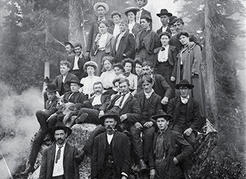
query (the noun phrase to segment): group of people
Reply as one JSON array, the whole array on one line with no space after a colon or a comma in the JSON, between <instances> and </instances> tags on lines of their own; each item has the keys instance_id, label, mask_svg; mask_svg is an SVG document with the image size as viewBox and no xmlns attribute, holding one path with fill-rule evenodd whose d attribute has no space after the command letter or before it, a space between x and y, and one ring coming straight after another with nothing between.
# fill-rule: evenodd
<instances>
[{"instance_id":1,"label":"group of people","mask_svg":"<svg viewBox=\"0 0 246 179\"><path fill-rule=\"evenodd\" d=\"M91 25L87 40L86 53L83 53L82 45L68 42L64 44L67 54L67 60L60 60L60 75L48 83L44 94L45 102L45 109L36 112L36 116L40 125L40 129L34 139L26 170L23 175L33 172L37 156L44 141L55 140L54 144L44 152L41 165L40 179L79 179L78 166L85 154L91 158L91 179L123 179L135 176L156 179L182 179L188 177L188 171L191 165L191 154L196 141L196 136L203 126L205 117L204 98L204 91L201 68L202 55L200 46L193 36L183 30L184 22L165 9L156 14L160 19L162 26L155 33L152 29L152 14L143 7L149 2L145 0L136 0L137 7L130 7L124 10L125 18L121 12L115 11L111 12L111 20L106 15L109 11L109 6L103 2L98 2L93 6L97 19ZM81 153L65 141L71 133L71 126L83 123L91 123L97 125L96 129L92 132Z\"/></svg>"}]
</instances>

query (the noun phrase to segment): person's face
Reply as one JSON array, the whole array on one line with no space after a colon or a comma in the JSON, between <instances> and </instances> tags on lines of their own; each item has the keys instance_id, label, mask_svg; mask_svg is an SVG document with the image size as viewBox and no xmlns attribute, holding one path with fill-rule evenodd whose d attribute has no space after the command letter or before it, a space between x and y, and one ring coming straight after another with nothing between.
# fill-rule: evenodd
<instances>
[{"instance_id":1,"label":"person's face","mask_svg":"<svg viewBox=\"0 0 246 179\"><path fill-rule=\"evenodd\" d=\"M47 92L48 101L49 100L53 100L56 95L56 93L54 92Z\"/></svg>"},{"instance_id":2,"label":"person's face","mask_svg":"<svg viewBox=\"0 0 246 179\"><path fill-rule=\"evenodd\" d=\"M105 125L106 130L108 133L112 133L113 132L113 128L114 130L117 123L115 119L113 118L106 118L104 122L104 127Z\"/></svg>"},{"instance_id":3,"label":"person's face","mask_svg":"<svg viewBox=\"0 0 246 179\"><path fill-rule=\"evenodd\" d=\"M123 94L127 94L129 91L129 87L127 83L128 82L124 82L120 84L119 83L120 92Z\"/></svg>"},{"instance_id":4,"label":"person's face","mask_svg":"<svg viewBox=\"0 0 246 179\"><path fill-rule=\"evenodd\" d=\"M142 84L142 86L143 90L147 93L150 93L152 90L153 84L148 82L148 81L145 80Z\"/></svg>"},{"instance_id":5,"label":"person's face","mask_svg":"<svg viewBox=\"0 0 246 179\"><path fill-rule=\"evenodd\" d=\"M142 66L141 65L137 63L135 67L136 74L139 75L142 73Z\"/></svg>"},{"instance_id":6,"label":"person's face","mask_svg":"<svg viewBox=\"0 0 246 179\"><path fill-rule=\"evenodd\" d=\"M88 66L86 69L88 75L91 76L95 74L95 68L91 66Z\"/></svg>"},{"instance_id":7,"label":"person's face","mask_svg":"<svg viewBox=\"0 0 246 179\"><path fill-rule=\"evenodd\" d=\"M180 22L178 21L174 23L174 27L175 25L176 30L178 33L182 31L183 31L183 24Z\"/></svg>"},{"instance_id":8,"label":"person's face","mask_svg":"<svg viewBox=\"0 0 246 179\"><path fill-rule=\"evenodd\" d=\"M70 46L69 44L65 46L65 49L67 53L71 53L73 49L72 50L71 44Z\"/></svg>"},{"instance_id":9,"label":"person's face","mask_svg":"<svg viewBox=\"0 0 246 179\"><path fill-rule=\"evenodd\" d=\"M130 63L125 63L124 69L126 73L130 73L132 69L132 64Z\"/></svg>"},{"instance_id":10,"label":"person's face","mask_svg":"<svg viewBox=\"0 0 246 179\"><path fill-rule=\"evenodd\" d=\"M110 71L112 69L112 65L109 60L105 60L104 63L104 68L106 71Z\"/></svg>"},{"instance_id":11,"label":"person's face","mask_svg":"<svg viewBox=\"0 0 246 179\"><path fill-rule=\"evenodd\" d=\"M57 144L62 145L64 144L65 140L67 135L64 130L56 130L54 134L54 137Z\"/></svg>"},{"instance_id":12,"label":"person's face","mask_svg":"<svg viewBox=\"0 0 246 179\"><path fill-rule=\"evenodd\" d=\"M121 68L120 70L120 68L116 66L117 67L114 67L115 74L118 75L122 74L123 72Z\"/></svg>"},{"instance_id":13,"label":"person's face","mask_svg":"<svg viewBox=\"0 0 246 179\"><path fill-rule=\"evenodd\" d=\"M128 24L122 23L121 22L119 27L121 32L125 32L126 31L128 27L127 25Z\"/></svg>"},{"instance_id":14,"label":"person's face","mask_svg":"<svg viewBox=\"0 0 246 179\"><path fill-rule=\"evenodd\" d=\"M78 57L81 53L82 49L78 46L74 48L75 53Z\"/></svg>"},{"instance_id":15,"label":"person's face","mask_svg":"<svg viewBox=\"0 0 246 179\"><path fill-rule=\"evenodd\" d=\"M128 12L127 15L129 21L135 21L135 14L132 12Z\"/></svg>"},{"instance_id":16,"label":"person's face","mask_svg":"<svg viewBox=\"0 0 246 179\"><path fill-rule=\"evenodd\" d=\"M169 40L170 40L168 36L164 35L162 35L160 40L162 45L166 45L165 46L169 44Z\"/></svg>"},{"instance_id":17,"label":"person's face","mask_svg":"<svg viewBox=\"0 0 246 179\"><path fill-rule=\"evenodd\" d=\"M95 84L93 88L95 93L99 93L102 94L103 90L103 86L100 84L96 84L96 86Z\"/></svg>"},{"instance_id":18,"label":"person's face","mask_svg":"<svg viewBox=\"0 0 246 179\"><path fill-rule=\"evenodd\" d=\"M189 89L186 87L180 87L179 92L180 90L180 96L185 98L186 97L189 95Z\"/></svg>"},{"instance_id":19,"label":"person's face","mask_svg":"<svg viewBox=\"0 0 246 179\"><path fill-rule=\"evenodd\" d=\"M177 32L176 31L176 27L173 25L171 25L170 28L170 30L172 34L176 34Z\"/></svg>"},{"instance_id":20,"label":"person's face","mask_svg":"<svg viewBox=\"0 0 246 179\"><path fill-rule=\"evenodd\" d=\"M140 19L140 23L142 28L144 29L148 29L150 27L150 23L146 21L148 20L144 19Z\"/></svg>"},{"instance_id":21,"label":"person's face","mask_svg":"<svg viewBox=\"0 0 246 179\"><path fill-rule=\"evenodd\" d=\"M188 44L189 40L189 37L185 36L186 35L181 35L179 39L182 45L184 45Z\"/></svg>"},{"instance_id":22,"label":"person's face","mask_svg":"<svg viewBox=\"0 0 246 179\"><path fill-rule=\"evenodd\" d=\"M104 7L100 6L97 8L97 12L98 16L104 16L106 12L106 9Z\"/></svg>"},{"instance_id":23,"label":"person's face","mask_svg":"<svg viewBox=\"0 0 246 179\"><path fill-rule=\"evenodd\" d=\"M76 83L71 83L70 86L71 92L78 92L80 88L80 86Z\"/></svg>"},{"instance_id":24,"label":"person's face","mask_svg":"<svg viewBox=\"0 0 246 179\"><path fill-rule=\"evenodd\" d=\"M140 8L144 6L145 2L145 0L137 0L137 4L139 8L140 6Z\"/></svg>"},{"instance_id":25,"label":"person's face","mask_svg":"<svg viewBox=\"0 0 246 179\"><path fill-rule=\"evenodd\" d=\"M69 72L70 68L69 68L65 65L60 65L60 73L63 75L67 74Z\"/></svg>"},{"instance_id":26,"label":"person's face","mask_svg":"<svg viewBox=\"0 0 246 179\"><path fill-rule=\"evenodd\" d=\"M152 71L150 67L149 66L146 66L142 67L142 73L145 74L151 74Z\"/></svg>"},{"instance_id":27,"label":"person's face","mask_svg":"<svg viewBox=\"0 0 246 179\"><path fill-rule=\"evenodd\" d=\"M115 24L119 24L120 23L121 17L117 14L115 16L114 14L112 18L113 20L114 25Z\"/></svg>"},{"instance_id":28,"label":"person's face","mask_svg":"<svg viewBox=\"0 0 246 179\"><path fill-rule=\"evenodd\" d=\"M107 28L106 24L102 23L100 23L99 27L99 31L102 35L103 34L107 32Z\"/></svg>"},{"instance_id":29,"label":"person's face","mask_svg":"<svg viewBox=\"0 0 246 179\"><path fill-rule=\"evenodd\" d=\"M156 122L159 130L164 130L168 128L169 120L168 122L165 118L161 117L162 118L158 118Z\"/></svg>"},{"instance_id":30,"label":"person's face","mask_svg":"<svg viewBox=\"0 0 246 179\"><path fill-rule=\"evenodd\" d=\"M169 17L166 15L161 15L160 18L160 20L163 26L164 26L168 25L169 21Z\"/></svg>"}]
</instances>

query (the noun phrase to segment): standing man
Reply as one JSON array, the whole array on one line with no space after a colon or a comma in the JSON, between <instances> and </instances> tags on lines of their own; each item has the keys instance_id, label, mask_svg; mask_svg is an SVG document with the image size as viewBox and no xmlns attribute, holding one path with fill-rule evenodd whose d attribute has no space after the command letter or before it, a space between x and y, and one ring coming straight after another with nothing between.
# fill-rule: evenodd
<instances>
[{"instance_id":1,"label":"standing man","mask_svg":"<svg viewBox=\"0 0 246 179\"><path fill-rule=\"evenodd\" d=\"M100 119L106 128L106 132L101 133L95 138L93 148L91 171L91 179L127 179L129 174L130 162L130 141L126 135L116 130L116 126L119 120L119 116L114 114L104 114Z\"/></svg>"},{"instance_id":2,"label":"standing man","mask_svg":"<svg viewBox=\"0 0 246 179\"><path fill-rule=\"evenodd\" d=\"M97 20L93 22L92 21L91 27L89 31L87 43L85 56L87 57L85 58L89 58L90 54L91 50L92 52L93 45L95 42L96 36L99 32L98 27L100 22L105 21L106 21L106 14L108 13L109 9L109 5L103 2L96 2L94 6L94 11L97 17Z\"/></svg>"},{"instance_id":3,"label":"standing man","mask_svg":"<svg viewBox=\"0 0 246 179\"><path fill-rule=\"evenodd\" d=\"M168 26L169 22L169 19L172 15L172 13L169 13L167 9L161 9L160 13L156 14L160 19L160 20L162 24L161 28L157 30L157 34L159 35L164 32L168 32L171 33L171 31Z\"/></svg>"},{"instance_id":4,"label":"standing man","mask_svg":"<svg viewBox=\"0 0 246 179\"><path fill-rule=\"evenodd\" d=\"M120 24L122 16L120 12L116 11L113 11L111 14L111 18L113 22L112 26L110 27L109 27L108 31L116 38L117 36L120 32Z\"/></svg>"},{"instance_id":5,"label":"standing man","mask_svg":"<svg viewBox=\"0 0 246 179\"><path fill-rule=\"evenodd\" d=\"M147 5L148 1L149 0L135 0L135 1L137 5L140 10L137 12L136 17L136 22L139 23L140 23L140 18L141 20L142 16L146 16L146 15L150 17L151 17L151 13L145 9L143 7ZM152 29L152 25L151 23L151 27Z\"/></svg>"},{"instance_id":6,"label":"standing man","mask_svg":"<svg viewBox=\"0 0 246 179\"><path fill-rule=\"evenodd\" d=\"M83 155L78 155L77 149L73 146L72 146L68 143L67 142L67 137L71 134L72 130L64 125L62 122L58 122L52 131L53 137L54 135L55 142L54 144L44 151L41 164L39 179L79 179L79 164L82 160L83 159Z\"/></svg>"}]
</instances>

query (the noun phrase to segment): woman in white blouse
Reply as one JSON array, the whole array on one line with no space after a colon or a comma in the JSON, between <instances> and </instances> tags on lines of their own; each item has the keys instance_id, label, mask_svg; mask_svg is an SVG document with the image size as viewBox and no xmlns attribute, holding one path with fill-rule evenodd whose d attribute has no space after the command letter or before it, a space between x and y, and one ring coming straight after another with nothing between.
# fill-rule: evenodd
<instances>
[{"instance_id":1,"label":"woman in white blouse","mask_svg":"<svg viewBox=\"0 0 246 179\"><path fill-rule=\"evenodd\" d=\"M125 72L124 74L125 78L127 78L129 81L130 85L129 87L132 93L132 95L135 95L137 92L138 79L137 75L133 74L132 72L134 68L134 63L132 59L128 58L126 58L123 62L123 64Z\"/></svg>"},{"instance_id":2,"label":"woman in white blouse","mask_svg":"<svg viewBox=\"0 0 246 179\"><path fill-rule=\"evenodd\" d=\"M80 83L83 84L82 90L84 94L88 95L88 97L92 97L91 96L93 92L93 87L94 83L100 81L100 77L99 76L95 76L95 73L97 69L97 65L96 63L92 61L89 61L84 64L84 71L87 72L88 76L86 77L81 79Z\"/></svg>"},{"instance_id":3,"label":"woman in white blouse","mask_svg":"<svg viewBox=\"0 0 246 179\"><path fill-rule=\"evenodd\" d=\"M139 8L134 7L130 7L126 9L125 10L125 15L127 16L128 22L128 28L130 33L134 34L135 37L140 30L141 30L141 26L140 24L136 22L136 15L139 10Z\"/></svg>"},{"instance_id":4,"label":"woman in white blouse","mask_svg":"<svg viewBox=\"0 0 246 179\"><path fill-rule=\"evenodd\" d=\"M112 89L113 85L113 81L116 77L115 71L114 71L112 63L113 57L111 56L104 56L102 60L103 62L103 68L104 72L101 74L100 78L104 88L106 90Z\"/></svg>"}]
</instances>

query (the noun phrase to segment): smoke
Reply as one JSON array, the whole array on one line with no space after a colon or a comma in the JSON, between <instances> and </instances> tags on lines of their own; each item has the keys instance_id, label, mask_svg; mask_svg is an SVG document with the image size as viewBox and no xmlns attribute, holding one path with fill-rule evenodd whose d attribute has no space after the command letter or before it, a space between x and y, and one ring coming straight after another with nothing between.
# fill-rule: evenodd
<instances>
[{"instance_id":1,"label":"smoke","mask_svg":"<svg viewBox=\"0 0 246 179\"><path fill-rule=\"evenodd\" d=\"M38 130L38 122L36 122L35 111L43 108L43 102L40 91L32 88L24 92L20 95L18 95L6 85L0 82L0 136L4 135L3 139L0 142L0 169L1 179L6 179L10 177L7 169L9 168L12 174L16 171L17 167L22 163L25 158L27 158L29 151L31 139L36 131ZM6 163L3 161L1 154L2 153L6 161Z\"/></svg>"}]
</instances>

